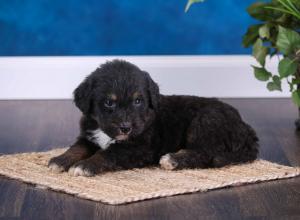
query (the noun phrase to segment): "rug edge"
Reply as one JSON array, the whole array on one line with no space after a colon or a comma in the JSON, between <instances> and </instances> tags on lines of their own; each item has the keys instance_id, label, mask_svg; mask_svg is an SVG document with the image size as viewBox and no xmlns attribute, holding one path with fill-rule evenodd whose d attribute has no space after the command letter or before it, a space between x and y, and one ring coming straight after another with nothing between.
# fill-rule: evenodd
<instances>
[{"instance_id":1,"label":"rug edge","mask_svg":"<svg viewBox=\"0 0 300 220\"><path fill-rule=\"evenodd\" d=\"M211 188L207 188L206 190L203 190L199 187L192 188L181 190L174 191L172 192L168 191L163 193L162 192L149 194L139 197L128 197L124 199L114 200L97 199L84 193L76 193L63 189L59 189L47 184L41 183L35 183L28 179L23 177L8 175L0 171L0 175L8 179L18 180L22 183L25 183L33 186L37 188L40 188L56 192L62 192L65 194L70 195L75 197L92 201L99 202L110 205L119 205L126 204L153 199L168 197L179 195L195 193L200 192L207 192L217 190L224 188L231 188L235 186L243 186L250 185L256 183L271 182L271 181L288 179L300 176L300 167L290 167L295 169L294 172L287 174L283 176L278 176L270 177L263 179L256 178L252 180L247 180L237 183L239 181L234 181L228 184L229 183L220 184L219 186Z\"/></svg>"}]
</instances>

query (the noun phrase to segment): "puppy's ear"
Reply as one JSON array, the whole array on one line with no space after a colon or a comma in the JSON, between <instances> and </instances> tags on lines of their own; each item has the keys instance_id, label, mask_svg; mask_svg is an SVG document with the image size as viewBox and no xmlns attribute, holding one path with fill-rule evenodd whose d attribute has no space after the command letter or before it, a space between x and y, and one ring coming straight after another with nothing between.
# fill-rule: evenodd
<instances>
[{"instance_id":1,"label":"puppy's ear","mask_svg":"<svg viewBox=\"0 0 300 220\"><path fill-rule=\"evenodd\" d=\"M155 83L147 72L143 71L146 76L147 82L147 88L150 100L150 107L156 110L158 109L159 101L159 88L157 84L158 83Z\"/></svg>"},{"instance_id":2,"label":"puppy's ear","mask_svg":"<svg viewBox=\"0 0 300 220\"><path fill-rule=\"evenodd\" d=\"M73 94L74 96L74 101L76 105L82 112L82 113L86 115L90 113L91 108L92 92L92 86L91 79L87 78L74 90Z\"/></svg>"}]
</instances>

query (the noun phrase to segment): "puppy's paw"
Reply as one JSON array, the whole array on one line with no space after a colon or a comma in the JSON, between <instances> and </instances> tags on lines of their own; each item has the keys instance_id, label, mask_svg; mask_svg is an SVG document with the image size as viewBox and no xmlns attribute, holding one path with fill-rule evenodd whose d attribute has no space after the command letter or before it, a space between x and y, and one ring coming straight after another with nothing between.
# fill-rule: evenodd
<instances>
[{"instance_id":1,"label":"puppy's paw","mask_svg":"<svg viewBox=\"0 0 300 220\"><path fill-rule=\"evenodd\" d=\"M168 170L173 170L177 168L178 164L174 158L173 158L171 154L165 154L167 155L163 155L160 159L159 163L161 167L162 168Z\"/></svg>"},{"instance_id":2,"label":"puppy's paw","mask_svg":"<svg viewBox=\"0 0 300 220\"><path fill-rule=\"evenodd\" d=\"M88 177L96 175L93 172L86 168L84 168L81 166L73 166L69 169L68 173L72 176L86 176Z\"/></svg>"},{"instance_id":3,"label":"puppy's paw","mask_svg":"<svg viewBox=\"0 0 300 220\"><path fill-rule=\"evenodd\" d=\"M54 172L57 173L63 172L67 170L70 166L69 161L68 159L63 156L65 155L60 155L62 156L55 157L51 159L50 160L48 164L49 169Z\"/></svg>"},{"instance_id":4,"label":"puppy's paw","mask_svg":"<svg viewBox=\"0 0 300 220\"><path fill-rule=\"evenodd\" d=\"M68 174L72 176L84 176L89 177L94 176L97 172L95 171L97 171L93 165L87 161L81 161L77 163L69 169Z\"/></svg>"},{"instance_id":5,"label":"puppy's paw","mask_svg":"<svg viewBox=\"0 0 300 220\"><path fill-rule=\"evenodd\" d=\"M49 163L48 166L51 171L55 173L60 173L66 170L65 169L64 167L57 164L53 162L51 163Z\"/></svg>"}]
</instances>

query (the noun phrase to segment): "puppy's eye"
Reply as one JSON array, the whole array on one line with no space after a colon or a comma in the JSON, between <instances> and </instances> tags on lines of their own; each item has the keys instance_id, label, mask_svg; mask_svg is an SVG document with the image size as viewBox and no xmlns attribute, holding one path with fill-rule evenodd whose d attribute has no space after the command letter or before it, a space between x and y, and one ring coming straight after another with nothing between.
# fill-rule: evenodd
<instances>
[{"instance_id":1,"label":"puppy's eye","mask_svg":"<svg viewBox=\"0 0 300 220\"><path fill-rule=\"evenodd\" d=\"M107 99L106 101L105 99L104 105L109 108L115 107L116 105L117 104L113 101L109 99Z\"/></svg>"},{"instance_id":2,"label":"puppy's eye","mask_svg":"<svg viewBox=\"0 0 300 220\"><path fill-rule=\"evenodd\" d=\"M135 106L136 105L140 105L142 101L142 99L138 98L137 97L134 101Z\"/></svg>"}]
</instances>

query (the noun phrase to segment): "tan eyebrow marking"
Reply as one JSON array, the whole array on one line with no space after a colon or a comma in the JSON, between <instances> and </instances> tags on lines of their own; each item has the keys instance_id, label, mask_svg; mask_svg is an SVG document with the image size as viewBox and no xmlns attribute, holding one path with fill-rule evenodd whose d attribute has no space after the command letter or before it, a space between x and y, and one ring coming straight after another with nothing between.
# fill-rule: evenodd
<instances>
[{"instance_id":1,"label":"tan eyebrow marking","mask_svg":"<svg viewBox=\"0 0 300 220\"><path fill-rule=\"evenodd\" d=\"M140 95L140 93L138 92L134 92L133 97L135 99L139 97Z\"/></svg>"},{"instance_id":2,"label":"tan eyebrow marking","mask_svg":"<svg viewBox=\"0 0 300 220\"><path fill-rule=\"evenodd\" d=\"M109 94L108 97L114 101L118 100L117 99L117 96L114 94Z\"/></svg>"}]
</instances>

